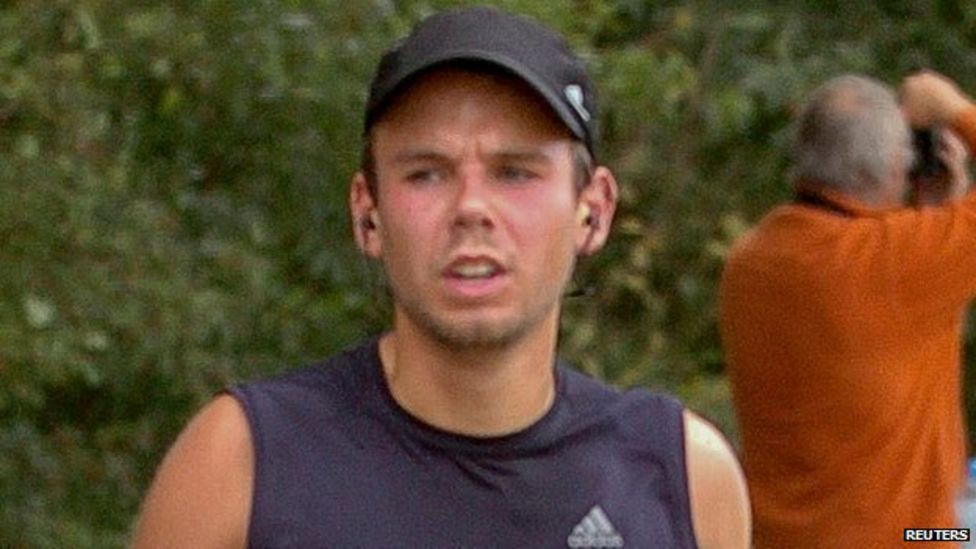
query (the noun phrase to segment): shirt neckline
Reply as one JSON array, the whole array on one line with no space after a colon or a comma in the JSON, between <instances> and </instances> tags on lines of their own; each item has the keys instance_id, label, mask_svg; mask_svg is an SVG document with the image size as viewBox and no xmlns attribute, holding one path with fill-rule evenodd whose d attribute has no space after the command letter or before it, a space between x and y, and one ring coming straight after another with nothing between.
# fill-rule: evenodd
<instances>
[{"instance_id":1,"label":"shirt neckline","mask_svg":"<svg viewBox=\"0 0 976 549\"><path fill-rule=\"evenodd\" d=\"M565 365L558 359L554 365L555 393L552 404L543 416L530 425L516 432L504 435L481 437L466 435L446 430L429 424L402 407L393 397L386 380L379 351L379 338L374 338L367 346L368 376L378 398L377 404L388 411L384 416L389 417L393 423L414 438L428 445L452 451L473 454L508 454L527 451L544 446L553 433L558 430L558 425L566 414Z\"/></svg>"}]
</instances>

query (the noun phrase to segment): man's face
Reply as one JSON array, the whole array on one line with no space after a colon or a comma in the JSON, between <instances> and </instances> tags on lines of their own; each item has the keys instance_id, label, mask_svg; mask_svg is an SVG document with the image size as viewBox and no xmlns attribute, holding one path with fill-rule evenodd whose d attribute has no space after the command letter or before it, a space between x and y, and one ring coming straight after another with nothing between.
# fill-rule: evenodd
<instances>
[{"instance_id":1,"label":"man's face","mask_svg":"<svg viewBox=\"0 0 976 549\"><path fill-rule=\"evenodd\" d=\"M518 80L445 68L429 73L410 87L374 127L372 144L378 182L375 199L376 226L371 254L381 257L393 291L397 328L418 328L443 343L453 346L490 346L514 341L534 330L555 329L562 295L586 230L580 222L582 207L574 185L571 136L545 103Z\"/></svg>"}]
</instances>

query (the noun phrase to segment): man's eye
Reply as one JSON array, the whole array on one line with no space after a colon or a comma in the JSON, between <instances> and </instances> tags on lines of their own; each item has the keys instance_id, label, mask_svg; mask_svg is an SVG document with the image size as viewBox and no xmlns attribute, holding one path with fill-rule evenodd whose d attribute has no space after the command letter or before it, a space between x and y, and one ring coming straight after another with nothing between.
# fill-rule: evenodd
<instances>
[{"instance_id":1,"label":"man's eye","mask_svg":"<svg viewBox=\"0 0 976 549\"><path fill-rule=\"evenodd\" d=\"M498 174L500 178L505 181L516 182L527 182L537 178L537 174L531 170L526 169L513 166L508 166L500 169Z\"/></svg>"},{"instance_id":2,"label":"man's eye","mask_svg":"<svg viewBox=\"0 0 976 549\"><path fill-rule=\"evenodd\" d=\"M407 173L406 180L412 183L420 184L437 182L443 178L441 171L434 169L423 169L419 170L415 170Z\"/></svg>"}]
</instances>

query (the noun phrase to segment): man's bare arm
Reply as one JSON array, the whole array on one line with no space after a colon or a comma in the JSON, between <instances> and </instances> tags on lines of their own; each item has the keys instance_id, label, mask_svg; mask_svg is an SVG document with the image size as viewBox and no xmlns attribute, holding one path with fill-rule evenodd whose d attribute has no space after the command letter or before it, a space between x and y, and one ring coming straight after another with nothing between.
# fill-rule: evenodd
<instances>
[{"instance_id":1,"label":"man's bare arm","mask_svg":"<svg viewBox=\"0 0 976 549\"><path fill-rule=\"evenodd\" d=\"M693 526L698 545L703 549L747 549L751 544L751 510L744 475L734 452L723 436L716 428L696 414L686 410L684 416L686 459Z\"/></svg>"},{"instance_id":2,"label":"man's bare arm","mask_svg":"<svg viewBox=\"0 0 976 549\"><path fill-rule=\"evenodd\" d=\"M133 549L182 548L191 547L205 549L246 547L253 483L253 451L250 433L243 410L233 397L225 395L218 397L201 410L180 435L164 459L148 492L133 537Z\"/></svg>"}]
</instances>

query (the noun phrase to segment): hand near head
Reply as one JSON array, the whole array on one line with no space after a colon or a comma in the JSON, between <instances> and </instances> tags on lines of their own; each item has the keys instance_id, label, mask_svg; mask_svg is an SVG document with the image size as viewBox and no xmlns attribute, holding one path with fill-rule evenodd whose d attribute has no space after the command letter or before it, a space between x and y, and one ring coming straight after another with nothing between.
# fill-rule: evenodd
<instances>
[{"instance_id":1,"label":"hand near head","mask_svg":"<svg viewBox=\"0 0 976 549\"><path fill-rule=\"evenodd\" d=\"M962 139L953 132L944 128L941 133L941 145L937 154L947 167L950 184L947 200L955 200L961 198L968 192L971 186L971 180L969 172L969 163L970 155Z\"/></svg>"},{"instance_id":2,"label":"hand near head","mask_svg":"<svg viewBox=\"0 0 976 549\"><path fill-rule=\"evenodd\" d=\"M960 91L958 87L954 82L942 75L932 71L921 71L906 78L901 87L901 101L904 112L911 126L918 128L929 128L936 125L951 123L961 111L972 104L971 99Z\"/></svg>"},{"instance_id":3,"label":"hand near head","mask_svg":"<svg viewBox=\"0 0 976 549\"><path fill-rule=\"evenodd\" d=\"M969 152L960 137L952 131L946 128L938 129L938 149L936 153L946 169L942 175L931 177L920 177L914 180L916 186L915 204L921 206L935 206L960 199L968 193L971 185L971 180L969 172Z\"/></svg>"}]
</instances>

